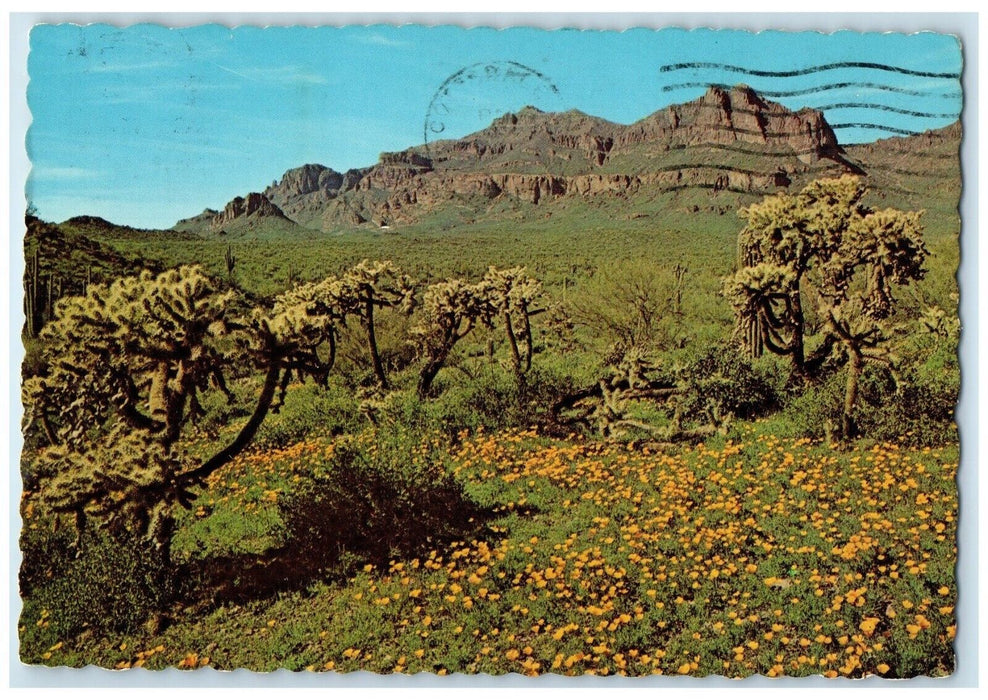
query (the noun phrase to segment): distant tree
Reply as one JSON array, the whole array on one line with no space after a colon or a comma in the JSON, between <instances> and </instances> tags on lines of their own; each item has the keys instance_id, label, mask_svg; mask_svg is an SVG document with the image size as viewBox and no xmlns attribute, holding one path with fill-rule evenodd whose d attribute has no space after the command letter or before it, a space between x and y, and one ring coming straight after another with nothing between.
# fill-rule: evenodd
<instances>
[{"instance_id":1,"label":"distant tree","mask_svg":"<svg viewBox=\"0 0 988 700\"><path fill-rule=\"evenodd\" d=\"M120 279L109 285L91 285L86 295L61 299L54 319L41 333L43 368L39 375L25 379L23 386L27 430L37 425L50 443L36 455L38 491L55 512L74 513L80 534L90 517L118 532L121 528L144 536L166 563L170 562L176 506L189 507L194 496L190 489L231 460L251 442L273 404L278 387L284 388L289 372L325 381L330 365L317 352L324 341L332 340L338 316L321 300L317 284L280 296L272 310L244 312L235 293L222 291L196 267L183 267L154 276L150 273ZM217 390L233 401L227 382L231 373L252 367L264 375L248 419L226 445L203 459L189 451L190 428L203 413L200 395Z\"/></svg>"},{"instance_id":2,"label":"distant tree","mask_svg":"<svg viewBox=\"0 0 988 700\"><path fill-rule=\"evenodd\" d=\"M802 379L811 378L838 346L847 354L847 381L842 426L842 434L847 438L855 432L853 417L861 368L865 361L891 363L891 357L886 346L889 330L885 322L894 309L893 285L905 285L924 276L923 264L928 254L921 235L920 212L904 212L892 209L876 211L861 203L866 190L856 176L815 181L794 196L782 192L740 211L748 223L739 236L739 270L724 281L724 293L736 312L738 338L755 358L766 351L790 357L795 374ZM805 305L807 298L814 300L812 309L822 324L823 338L810 356L806 354L807 327Z\"/></svg>"},{"instance_id":3,"label":"distant tree","mask_svg":"<svg viewBox=\"0 0 988 700\"><path fill-rule=\"evenodd\" d=\"M665 349L681 338L677 333L682 311L682 283L687 270L679 264L672 268L659 266L648 260L630 260L601 266L592 277L580 284L567 301L566 306L574 323L589 328L595 335L610 340L615 356L634 348L648 352L655 348Z\"/></svg>"},{"instance_id":4,"label":"distant tree","mask_svg":"<svg viewBox=\"0 0 988 700\"><path fill-rule=\"evenodd\" d=\"M420 372L417 391L420 398L427 397L434 380L449 358L454 346L479 325L490 326L496 310L493 305L485 283L471 284L459 279L455 279L430 285L423 294L423 320L413 330L415 341L425 360Z\"/></svg>"}]
</instances>

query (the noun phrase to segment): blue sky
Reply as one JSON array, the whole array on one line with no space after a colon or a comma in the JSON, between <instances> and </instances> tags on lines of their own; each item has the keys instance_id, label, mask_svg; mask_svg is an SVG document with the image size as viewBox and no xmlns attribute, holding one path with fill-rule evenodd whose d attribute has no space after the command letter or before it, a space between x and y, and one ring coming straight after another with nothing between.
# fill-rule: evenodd
<instances>
[{"instance_id":1,"label":"blue sky","mask_svg":"<svg viewBox=\"0 0 988 700\"><path fill-rule=\"evenodd\" d=\"M84 213L139 227L166 227L207 207L220 208L233 197L263 188L289 168L314 161L341 170L373 164L381 152L419 144L426 138L458 137L486 126L495 117L530 103L548 112L574 108L620 123L631 123L667 105L695 99L711 83L746 83L761 91L790 94L770 98L791 108L821 107L843 143L855 143L953 123L961 109L961 47L953 37L934 34L837 34L691 30L568 31L464 29L454 27L230 28L214 25L186 28L41 25L31 32L28 99L33 118L26 141L33 167L26 193L43 218L57 222ZM755 75L710 65L675 68L680 63L725 64L758 71L793 72L834 63L859 64L789 76ZM436 94L446 80L465 69L443 94ZM860 64L886 64L906 70L902 73Z\"/></svg>"}]
</instances>

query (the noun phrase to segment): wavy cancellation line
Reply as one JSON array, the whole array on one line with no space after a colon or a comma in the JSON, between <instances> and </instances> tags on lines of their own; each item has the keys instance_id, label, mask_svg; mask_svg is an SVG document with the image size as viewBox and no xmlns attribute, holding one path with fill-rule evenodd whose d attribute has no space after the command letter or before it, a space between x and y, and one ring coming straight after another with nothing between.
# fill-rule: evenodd
<instances>
[{"instance_id":1,"label":"wavy cancellation line","mask_svg":"<svg viewBox=\"0 0 988 700\"><path fill-rule=\"evenodd\" d=\"M824 112L836 109L870 109L890 112L922 118L937 119L959 119L959 112L938 113L909 110L872 102L846 102L818 106L812 105L806 105L813 109ZM790 115L790 110L763 110L736 108L731 111L738 114L747 114L759 116L786 116ZM716 110L721 108L717 105L700 104L699 107Z\"/></svg>"},{"instance_id":2,"label":"wavy cancellation line","mask_svg":"<svg viewBox=\"0 0 988 700\"><path fill-rule=\"evenodd\" d=\"M769 177L777 171L770 168L762 170L725 165L704 163L693 163L685 162L648 169L648 173L655 173L672 172L690 170L709 170L725 172L730 172L752 177ZM953 175L939 175L929 170L911 170L886 166L871 166L870 171L917 177L953 177ZM807 167L798 174L803 175L818 173L825 173L841 166L837 161L831 161ZM845 159L845 163L855 167L861 167L849 159ZM671 185L671 187L680 187L680 185ZM661 187L659 191L667 191Z\"/></svg>"},{"instance_id":3,"label":"wavy cancellation line","mask_svg":"<svg viewBox=\"0 0 988 700\"><path fill-rule=\"evenodd\" d=\"M817 153L817 149L811 148L796 150L765 150L732 144L723 144L709 143L701 145L700 148L734 152L749 155L771 157L809 155ZM896 150L890 149L889 153L906 154L915 158L926 159L952 161L956 159L956 154L944 153L933 153L924 151L916 152L908 150ZM669 151L686 150L692 147L685 144L670 145Z\"/></svg>"},{"instance_id":4,"label":"wavy cancellation line","mask_svg":"<svg viewBox=\"0 0 988 700\"><path fill-rule=\"evenodd\" d=\"M843 122L829 125L835 131L854 128L860 128L884 131L901 135L914 135L924 133L924 130L912 130L883 124L868 122ZM775 131L764 131L756 129L749 129L733 125L713 124L705 127L712 130L727 131L742 134L761 136L771 138L784 138L802 133L797 130Z\"/></svg>"},{"instance_id":5,"label":"wavy cancellation line","mask_svg":"<svg viewBox=\"0 0 988 700\"><path fill-rule=\"evenodd\" d=\"M664 193L677 192L694 189L709 190L716 192L727 192L742 195L768 196L780 193L778 189L752 188L753 189L741 188L730 185L723 185L715 183L684 183L655 188L653 191L660 194ZM911 197L922 194L921 192L908 188L889 185L882 188L885 193Z\"/></svg>"},{"instance_id":6,"label":"wavy cancellation line","mask_svg":"<svg viewBox=\"0 0 988 700\"><path fill-rule=\"evenodd\" d=\"M674 172L684 170L712 170L737 173L743 175L755 177L767 177L773 175L775 170L761 170L749 169L727 165L704 163L678 163L649 169L648 172L653 173ZM836 166L832 163L828 165L809 169L809 171L818 170L826 170Z\"/></svg>"},{"instance_id":7,"label":"wavy cancellation line","mask_svg":"<svg viewBox=\"0 0 988 700\"><path fill-rule=\"evenodd\" d=\"M876 90L912 96L951 99L959 99L963 96L960 91L942 92L932 92L928 89L914 89L878 83L855 81L845 81L791 90L766 90L754 88L759 95L771 98L800 96L841 89L855 88ZM662 93L683 89L705 88L715 86L728 91L732 86L728 84L712 82L693 81L668 85L661 88Z\"/></svg>"},{"instance_id":8,"label":"wavy cancellation line","mask_svg":"<svg viewBox=\"0 0 988 700\"><path fill-rule=\"evenodd\" d=\"M847 129L860 129L879 130L906 136L921 134L924 131L911 130L882 124L878 124L866 122L849 122L843 123L832 124L831 128L835 131Z\"/></svg>"},{"instance_id":9,"label":"wavy cancellation line","mask_svg":"<svg viewBox=\"0 0 988 700\"><path fill-rule=\"evenodd\" d=\"M949 113L936 113L910 110L876 103L866 102L849 102L845 103L837 103L813 107L815 109L822 111L841 109L874 109L923 118L943 119L948 118L957 119L961 115L957 112Z\"/></svg>"},{"instance_id":10,"label":"wavy cancellation line","mask_svg":"<svg viewBox=\"0 0 988 700\"><path fill-rule=\"evenodd\" d=\"M710 190L716 192L729 192L734 194L764 196L778 194L778 189L748 189L727 185L719 185L715 183L690 183L657 188L653 191L660 193L676 192L694 189ZM883 187L885 192L905 196L914 196L922 193L907 188L892 186Z\"/></svg>"},{"instance_id":11,"label":"wavy cancellation line","mask_svg":"<svg viewBox=\"0 0 988 700\"><path fill-rule=\"evenodd\" d=\"M920 71L882 63L858 61L854 62L842 62L823 64L806 68L784 71L776 71L752 69L736 65L712 62L693 62L669 64L660 67L659 72L670 72L688 69L695 69L718 70L762 77L796 77L820 72L843 69L872 69L919 77L957 80L961 77L959 73Z\"/></svg>"}]
</instances>

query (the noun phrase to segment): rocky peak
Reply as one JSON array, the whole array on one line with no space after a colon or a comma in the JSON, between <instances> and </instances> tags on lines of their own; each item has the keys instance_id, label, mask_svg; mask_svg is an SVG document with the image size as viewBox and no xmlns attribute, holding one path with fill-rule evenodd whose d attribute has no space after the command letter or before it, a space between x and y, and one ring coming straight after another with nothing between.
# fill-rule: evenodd
<instances>
[{"instance_id":1,"label":"rocky peak","mask_svg":"<svg viewBox=\"0 0 988 700\"><path fill-rule=\"evenodd\" d=\"M516 113L509 112L494 120L491 126L508 125L515 125L521 122L536 120L547 113L531 105L526 105Z\"/></svg>"},{"instance_id":2,"label":"rocky peak","mask_svg":"<svg viewBox=\"0 0 988 700\"><path fill-rule=\"evenodd\" d=\"M839 160L841 151L835 135L820 111L805 109L795 112L780 104L765 100L747 85L738 85L728 89L714 85L697 100L661 110L628 127L620 137L619 145L632 147L648 141L659 141L672 145L686 145L752 143L771 146L774 150L791 153L806 162L827 158Z\"/></svg>"},{"instance_id":3,"label":"rocky peak","mask_svg":"<svg viewBox=\"0 0 988 700\"><path fill-rule=\"evenodd\" d=\"M517 113L518 119L526 119L539 118L547 113L531 105L526 105Z\"/></svg>"},{"instance_id":4,"label":"rocky peak","mask_svg":"<svg viewBox=\"0 0 988 700\"><path fill-rule=\"evenodd\" d=\"M380 154L379 161L380 165L385 166L410 166L424 171L433 169L433 165L431 159L410 149L409 150L397 152L387 152Z\"/></svg>"},{"instance_id":5,"label":"rocky peak","mask_svg":"<svg viewBox=\"0 0 988 700\"><path fill-rule=\"evenodd\" d=\"M729 111L736 109L765 110L769 108L768 103L749 86L742 84L738 84L726 90L720 86L711 86L702 98L705 102L718 102Z\"/></svg>"},{"instance_id":6,"label":"rocky peak","mask_svg":"<svg viewBox=\"0 0 988 700\"><path fill-rule=\"evenodd\" d=\"M238 220L253 216L260 217L272 217L287 218L280 208L271 202L264 194L253 192L244 197L236 197L225 206L224 211L213 217L212 226L216 228L232 223Z\"/></svg>"},{"instance_id":7,"label":"rocky peak","mask_svg":"<svg viewBox=\"0 0 988 700\"><path fill-rule=\"evenodd\" d=\"M305 165L286 171L280 180L266 190L265 194L271 199L287 199L320 191L333 192L338 191L343 181L343 175L332 169L319 164L305 164Z\"/></svg>"}]
</instances>

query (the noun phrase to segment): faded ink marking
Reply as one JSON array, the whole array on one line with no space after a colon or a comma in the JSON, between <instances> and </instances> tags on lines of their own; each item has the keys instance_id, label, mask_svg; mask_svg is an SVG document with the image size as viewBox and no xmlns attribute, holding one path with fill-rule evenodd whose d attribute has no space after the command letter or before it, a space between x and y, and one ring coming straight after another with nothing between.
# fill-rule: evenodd
<instances>
[{"instance_id":1,"label":"faded ink marking","mask_svg":"<svg viewBox=\"0 0 988 700\"><path fill-rule=\"evenodd\" d=\"M813 108L822 111L837 109L876 109L915 117L939 119L951 118L955 119L959 117L959 113L935 113L909 110L876 103L872 103L850 102L851 103L836 103Z\"/></svg>"},{"instance_id":2,"label":"faded ink marking","mask_svg":"<svg viewBox=\"0 0 988 700\"><path fill-rule=\"evenodd\" d=\"M424 145L428 151L428 142L446 130L446 125L442 120L442 115L450 114L451 110L447 100L453 87L474 80L484 80L507 79L521 81L531 78L538 80L542 86L555 94L559 94L559 90L545 74L515 61L479 62L463 68L446 78L441 84L429 103L423 128Z\"/></svg>"},{"instance_id":3,"label":"faded ink marking","mask_svg":"<svg viewBox=\"0 0 988 700\"><path fill-rule=\"evenodd\" d=\"M808 75L819 72L851 68L872 69L918 77L959 80L960 74L939 72L919 71L881 63L869 62L842 62L826 64L800 69L785 71L775 71L751 69L735 65L711 62L690 62L664 65L659 68L659 72L669 72L687 69L707 69L720 70L762 77L794 77Z\"/></svg>"},{"instance_id":4,"label":"faded ink marking","mask_svg":"<svg viewBox=\"0 0 988 700\"><path fill-rule=\"evenodd\" d=\"M807 105L807 107L822 112L832 109L852 108L859 109L874 109L888 111L916 117L942 119L949 118L956 119L960 117L959 113L933 113L908 110L876 103L855 102L851 103L838 103L819 106ZM735 108L732 113L760 116L788 116L793 110L762 110ZM720 109L719 105L700 104L699 108L716 110Z\"/></svg>"},{"instance_id":5,"label":"faded ink marking","mask_svg":"<svg viewBox=\"0 0 988 700\"><path fill-rule=\"evenodd\" d=\"M758 94L764 97L793 97L840 89L852 88L876 90L912 96L952 99L960 99L962 95L959 91L943 92L931 92L927 90L903 88L896 86L868 82L848 81L827 84L799 89L791 90L765 90L752 86ZM696 81L669 85L662 87L662 92L669 92L682 89L705 88L713 86L728 90L733 86L726 84Z\"/></svg>"},{"instance_id":6,"label":"faded ink marking","mask_svg":"<svg viewBox=\"0 0 988 700\"><path fill-rule=\"evenodd\" d=\"M830 125L834 131L845 129L855 128L880 130L891 133L907 136L920 134L925 132L905 129L879 124L860 122L849 122Z\"/></svg>"}]
</instances>

